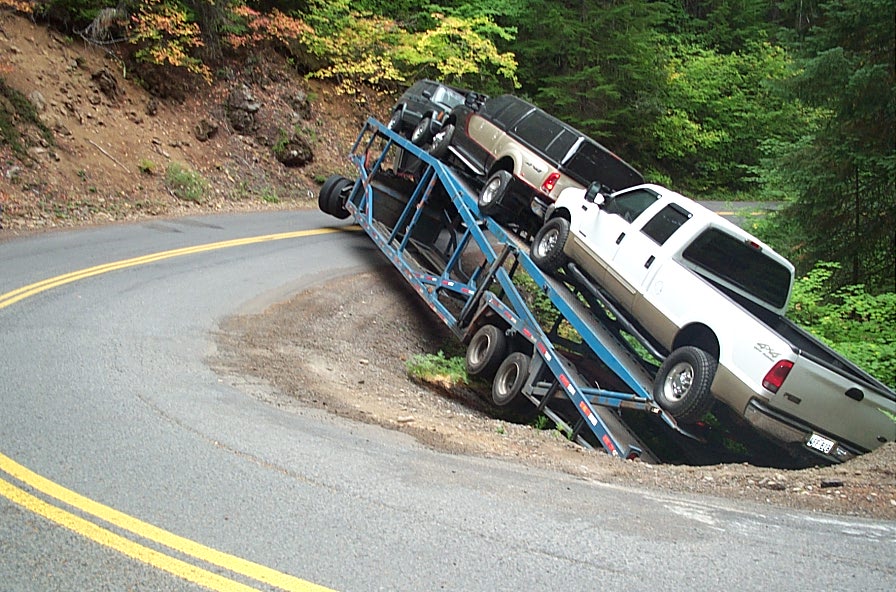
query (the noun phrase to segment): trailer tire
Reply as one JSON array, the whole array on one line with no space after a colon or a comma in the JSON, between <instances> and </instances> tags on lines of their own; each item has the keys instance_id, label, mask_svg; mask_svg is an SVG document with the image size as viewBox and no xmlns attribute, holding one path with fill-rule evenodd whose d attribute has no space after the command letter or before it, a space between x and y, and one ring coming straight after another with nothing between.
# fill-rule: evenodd
<instances>
[{"instance_id":1,"label":"trailer tire","mask_svg":"<svg viewBox=\"0 0 896 592\"><path fill-rule=\"evenodd\" d=\"M511 409L515 411L524 409L529 403L521 393L528 377L530 357L523 352L513 352L503 360L497 370L492 386L492 401L498 407Z\"/></svg>"},{"instance_id":2,"label":"trailer tire","mask_svg":"<svg viewBox=\"0 0 896 592\"><path fill-rule=\"evenodd\" d=\"M432 118L429 116L425 116L412 131L410 139L413 144L417 146L423 146L429 142L432 138L431 132Z\"/></svg>"},{"instance_id":3,"label":"trailer tire","mask_svg":"<svg viewBox=\"0 0 896 592\"><path fill-rule=\"evenodd\" d=\"M338 175L332 175L327 178L319 190L318 201L319 209L323 212L332 215L336 215L330 211L331 198L330 196L334 186L341 180L347 179L345 177Z\"/></svg>"},{"instance_id":4,"label":"trailer tire","mask_svg":"<svg viewBox=\"0 0 896 592\"><path fill-rule=\"evenodd\" d=\"M432 143L428 151L430 155L440 160L448 154L448 149L452 140L455 128L454 124L445 124L442 128L432 139Z\"/></svg>"},{"instance_id":5,"label":"trailer tire","mask_svg":"<svg viewBox=\"0 0 896 592\"><path fill-rule=\"evenodd\" d=\"M343 178L335 183L330 191L328 205L330 214L339 219L345 219L350 216L350 212L345 206L345 201L342 196L344 190L353 186L355 181L343 177Z\"/></svg>"},{"instance_id":6,"label":"trailer tire","mask_svg":"<svg viewBox=\"0 0 896 592\"><path fill-rule=\"evenodd\" d=\"M466 371L468 375L492 379L507 353L507 339L504 331L494 325L487 324L479 328L470 341L467 348L465 360Z\"/></svg>"},{"instance_id":7,"label":"trailer tire","mask_svg":"<svg viewBox=\"0 0 896 592\"><path fill-rule=\"evenodd\" d=\"M534 263L545 272L552 273L564 266L569 261L563 250L570 232L570 223L565 218L555 217L546 222L536 234L530 247L530 254Z\"/></svg>"},{"instance_id":8,"label":"trailer tire","mask_svg":"<svg viewBox=\"0 0 896 592\"><path fill-rule=\"evenodd\" d=\"M493 216L501 210L503 201L508 194L512 178L512 174L508 171L504 170L498 170L492 174L481 189L477 202L480 212L484 215L489 216Z\"/></svg>"},{"instance_id":9,"label":"trailer tire","mask_svg":"<svg viewBox=\"0 0 896 592\"><path fill-rule=\"evenodd\" d=\"M656 376L653 391L654 397L658 404L672 415L677 421L685 423L694 423L704 416L712 407L714 399L710 389L719 363L708 353L694 346L684 346L675 350L665 359Z\"/></svg>"}]
</instances>

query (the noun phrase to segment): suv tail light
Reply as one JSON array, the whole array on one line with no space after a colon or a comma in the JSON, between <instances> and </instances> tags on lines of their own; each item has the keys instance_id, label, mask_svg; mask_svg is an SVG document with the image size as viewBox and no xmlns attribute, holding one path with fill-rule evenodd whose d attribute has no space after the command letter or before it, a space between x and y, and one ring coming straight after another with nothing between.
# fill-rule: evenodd
<instances>
[{"instance_id":1,"label":"suv tail light","mask_svg":"<svg viewBox=\"0 0 896 592\"><path fill-rule=\"evenodd\" d=\"M542 191L547 194L551 192L554 188L556 184L560 177L560 172L552 172L546 179L543 183L541 187Z\"/></svg>"},{"instance_id":2,"label":"suv tail light","mask_svg":"<svg viewBox=\"0 0 896 592\"><path fill-rule=\"evenodd\" d=\"M776 394L779 389L788 375L794 364L792 361L787 360L783 360L776 363L765 376L762 382L763 387Z\"/></svg>"}]
</instances>

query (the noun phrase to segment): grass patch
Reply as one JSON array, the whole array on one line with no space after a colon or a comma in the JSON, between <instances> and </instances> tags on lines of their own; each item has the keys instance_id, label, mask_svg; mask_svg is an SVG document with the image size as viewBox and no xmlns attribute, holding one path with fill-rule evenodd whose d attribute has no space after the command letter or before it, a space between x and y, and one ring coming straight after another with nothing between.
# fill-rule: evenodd
<instances>
[{"instance_id":1,"label":"grass patch","mask_svg":"<svg viewBox=\"0 0 896 592\"><path fill-rule=\"evenodd\" d=\"M204 199L209 189L209 184L202 176L185 165L173 161L167 168L166 172L165 181L166 185L170 192L178 198L187 201L201 203Z\"/></svg>"},{"instance_id":2,"label":"grass patch","mask_svg":"<svg viewBox=\"0 0 896 592\"><path fill-rule=\"evenodd\" d=\"M442 350L435 354L418 354L409 359L406 363L406 367L409 377L426 383L435 384L447 388L455 386L468 384L469 380L465 367L465 358L460 356L447 357Z\"/></svg>"}]
</instances>

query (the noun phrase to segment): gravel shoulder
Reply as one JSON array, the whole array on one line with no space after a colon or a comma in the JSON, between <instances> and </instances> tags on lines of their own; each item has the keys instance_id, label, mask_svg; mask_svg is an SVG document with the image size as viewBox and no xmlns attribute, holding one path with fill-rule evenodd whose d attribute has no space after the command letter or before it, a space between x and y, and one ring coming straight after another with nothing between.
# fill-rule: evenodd
<instances>
[{"instance_id":1,"label":"gravel shoulder","mask_svg":"<svg viewBox=\"0 0 896 592\"><path fill-rule=\"evenodd\" d=\"M646 488L664 492L686 492L761 503L814 512L896 520L896 444L891 443L870 454L838 466L792 470L771 469L744 464L723 464L707 466L657 465L612 458L600 451L588 450L570 442L553 430L541 430L496 419L480 395L481 387L445 387L435 384L420 384L408 378L405 361L417 354L459 347L453 337L392 268L385 266L367 272L338 278L301 293L258 314L234 316L222 322L217 338L218 353L212 364L218 371L233 378L250 377L272 386L271 392L259 394L257 389L249 390L269 403L285 409L319 408L350 419L408 433L425 445L447 453L499 458L532 466L556 470L599 482ZM351 298L335 299L332 294L351 294Z\"/></svg>"}]
</instances>

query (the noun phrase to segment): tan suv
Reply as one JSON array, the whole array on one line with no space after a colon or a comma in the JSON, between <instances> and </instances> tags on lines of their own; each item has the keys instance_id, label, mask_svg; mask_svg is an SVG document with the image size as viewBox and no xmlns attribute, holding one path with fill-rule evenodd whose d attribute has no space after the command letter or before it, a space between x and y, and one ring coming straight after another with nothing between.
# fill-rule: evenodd
<instances>
[{"instance_id":1,"label":"tan suv","mask_svg":"<svg viewBox=\"0 0 896 592\"><path fill-rule=\"evenodd\" d=\"M585 188L593 182L599 182L608 193L644 183L641 173L606 148L582 133L531 104L512 95L501 95L487 100L482 104L469 100L453 109L432 141L430 153L447 162L458 161L485 182L477 199L481 213L518 227L531 235L540 227L545 212L563 189L570 187Z\"/></svg>"}]
</instances>

